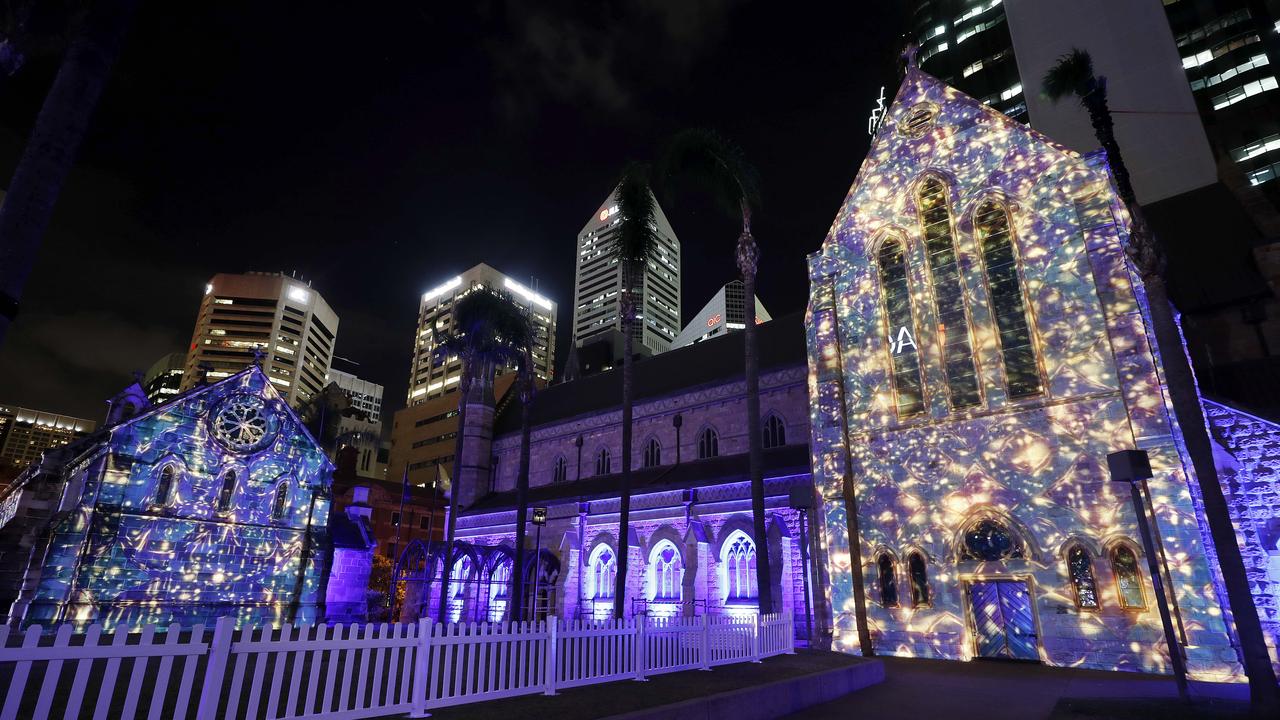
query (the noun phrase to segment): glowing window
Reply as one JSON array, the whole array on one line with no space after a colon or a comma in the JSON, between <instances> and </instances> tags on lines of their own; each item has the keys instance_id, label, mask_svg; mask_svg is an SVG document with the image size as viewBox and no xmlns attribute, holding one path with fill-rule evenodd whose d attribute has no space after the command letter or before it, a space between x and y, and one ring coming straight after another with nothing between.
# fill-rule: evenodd
<instances>
[{"instance_id":1,"label":"glowing window","mask_svg":"<svg viewBox=\"0 0 1280 720\"><path fill-rule=\"evenodd\" d=\"M155 504L162 506L167 506L171 499L173 487L176 475L176 471L172 465L167 465L162 468L155 493Z\"/></svg>"},{"instance_id":2,"label":"glowing window","mask_svg":"<svg viewBox=\"0 0 1280 720\"><path fill-rule=\"evenodd\" d=\"M988 200L978 208L974 217L975 236L982 255L987 287L998 332L999 342L1005 371L1009 397L1018 398L1041 394L1042 386L1011 240L1009 214L1002 204Z\"/></svg>"},{"instance_id":3,"label":"glowing window","mask_svg":"<svg viewBox=\"0 0 1280 720\"><path fill-rule=\"evenodd\" d=\"M971 345L964 298L954 242L946 190L942 182L935 178L929 178L922 184L919 194L919 214L924 236L927 260L937 312L938 332L942 344L944 368L952 410L977 405L981 401Z\"/></svg>"},{"instance_id":4,"label":"glowing window","mask_svg":"<svg viewBox=\"0 0 1280 720\"><path fill-rule=\"evenodd\" d=\"M1097 609L1099 606L1094 575L1092 567L1092 560L1089 554L1083 547L1076 545L1069 550L1067 559L1069 576L1074 589L1077 607L1085 609Z\"/></svg>"},{"instance_id":5,"label":"glowing window","mask_svg":"<svg viewBox=\"0 0 1280 720\"><path fill-rule=\"evenodd\" d=\"M274 495L271 514L273 519L281 519L284 515L288 499L288 482L282 482L277 488Z\"/></svg>"},{"instance_id":6,"label":"glowing window","mask_svg":"<svg viewBox=\"0 0 1280 720\"><path fill-rule=\"evenodd\" d=\"M1145 609L1146 605L1142 585L1142 577L1135 554L1131 548L1121 545L1112 552L1112 569L1115 576L1121 607L1127 609Z\"/></svg>"},{"instance_id":7,"label":"glowing window","mask_svg":"<svg viewBox=\"0 0 1280 720\"><path fill-rule=\"evenodd\" d=\"M781 419L775 414L770 414L763 425L762 430L762 447L767 448L771 448L780 447L786 444L785 425Z\"/></svg>"},{"instance_id":8,"label":"glowing window","mask_svg":"<svg viewBox=\"0 0 1280 720\"><path fill-rule=\"evenodd\" d=\"M596 475L605 475L611 473L611 454L607 448L602 448L599 452L596 463Z\"/></svg>"},{"instance_id":9,"label":"glowing window","mask_svg":"<svg viewBox=\"0 0 1280 720\"><path fill-rule=\"evenodd\" d=\"M490 622L501 622L505 616L509 598L513 561L509 556L496 564L490 576L489 590L490 598L488 613Z\"/></svg>"},{"instance_id":10,"label":"glowing window","mask_svg":"<svg viewBox=\"0 0 1280 720\"><path fill-rule=\"evenodd\" d=\"M557 457L554 465L553 474L553 483L564 483L567 479L567 463L564 457Z\"/></svg>"},{"instance_id":11,"label":"glowing window","mask_svg":"<svg viewBox=\"0 0 1280 720\"><path fill-rule=\"evenodd\" d=\"M895 569L892 557L887 554L882 554L879 558L877 565L881 604L885 607L898 607L899 603Z\"/></svg>"},{"instance_id":12,"label":"glowing window","mask_svg":"<svg viewBox=\"0 0 1280 720\"><path fill-rule=\"evenodd\" d=\"M911 304L910 289L908 283L904 247L898 239L889 239L882 246L878 254L880 280L891 356L893 385L896 397L896 408L899 419L919 414L923 409L922 385L917 344L915 340L915 327Z\"/></svg>"},{"instance_id":13,"label":"glowing window","mask_svg":"<svg viewBox=\"0 0 1280 720\"><path fill-rule=\"evenodd\" d=\"M661 463L661 447L656 438L651 438L646 445L643 456L643 467L647 468L658 467Z\"/></svg>"},{"instance_id":14,"label":"glowing window","mask_svg":"<svg viewBox=\"0 0 1280 720\"><path fill-rule=\"evenodd\" d=\"M698 453L699 459L713 458L718 456L718 433L712 428L705 428L699 436Z\"/></svg>"},{"instance_id":15,"label":"glowing window","mask_svg":"<svg viewBox=\"0 0 1280 720\"><path fill-rule=\"evenodd\" d=\"M223 476L216 506L217 512L226 512L231 509L236 483L236 475L234 471L228 470Z\"/></svg>"},{"instance_id":16,"label":"glowing window","mask_svg":"<svg viewBox=\"0 0 1280 720\"><path fill-rule=\"evenodd\" d=\"M922 554L918 552L912 552L908 559L908 566L911 585L912 607L921 607L930 605L930 594L927 573L926 562Z\"/></svg>"},{"instance_id":17,"label":"glowing window","mask_svg":"<svg viewBox=\"0 0 1280 720\"><path fill-rule=\"evenodd\" d=\"M964 536L963 549L961 556L964 560L993 561L1024 557L1021 546L1014 536L1001 524L989 519L984 519L971 526Z\"/></svg>"},{"instance_id":18,"label":"glowing window","mask_svg":"<svg viewBox=\"0 0 1280 720\"><path fill-rule=\"evenodd\" d=\"M651 554L652 576L655 591L654 596L654 601L679 602L682 598L682 563L679 553L674 545L668 541L663 541L656 546Z\"/></svg>"},{"instance_id":19,"label":"glowing window","mask_svg":"<svg viewBox=\"0 0 1280 720\"><path fill-rule=\"evenodd\" d=\"M919 137L929 130L938 114L938 107L928 102L921 102L910 108L898 125L899 133L909 137ZM948 45L944 43L938 47L931 54L945 50Z\"/></svg>"},{"instance_id":20,"label":"glowing window","mask_svg":"<svg viewBox=\"0 0 1280 720\"><path fill-rule=\"evenodd\" d=\"M756 549L751 539L744 534L738 533L737 537L726 547L722 560L724 564L728 591L727 602L744 602L756 600L758 595L756 568Z\"/></svg>"},{"instance_id":21,"label":"glowing window","mask_svg":"<svg viewBox=\"0 0 1280 720\"><path fill-rule=\"evenodd\" d=\"M592 596L594 600L606 600L613 599L615 595L616 577L617 570L616 557L612 549L606 545L599 545L592 554L590 561L590 568L593 591Z\"/></svg>"}]
</instances>

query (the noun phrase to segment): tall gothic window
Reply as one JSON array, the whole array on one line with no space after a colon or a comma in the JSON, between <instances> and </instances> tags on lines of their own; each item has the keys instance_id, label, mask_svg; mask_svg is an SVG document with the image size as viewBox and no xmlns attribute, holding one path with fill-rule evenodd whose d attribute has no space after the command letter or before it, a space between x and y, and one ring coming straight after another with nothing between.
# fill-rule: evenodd
<instances>
[{"instance_id":1,"label":"tall gothic window","mask_svg":"<svg viewBox=\"0 0 1280 720\"><path fill-rule=\"evenodd\" d=\"M653 550L650 558L655 601L679 602L682 598L682 562L677 548L669 541L662 541Z\"/></svg>"},{"instance_id":2,"label":"tall gothic window","mask_svg":"<svg viewBox=\"0 0 1280 720\"><path fill-rule=\"evenodd\" d=\"M781 447L786 444L785 425L781 419L775 414L770 414L763 425L762 430L762 447L767 448Z\"/></svg>"},{"instance_id":3,"label":"tall gothic window","mask_svg":"<svg viewBox=\"0 0 1280 720\"><path fill-rule=\"evenodd\" d=\"M1020 398L1041 394L1042 386L1011 238L1009 213L1003 205L993 200L987 200L976 210L974 217L975 236L982 256L988 290L999 338L1009 397Z\"/></svg>"},{"instance_id":4,"label":"tall gothic window","mask_svg":"<svg viewBox=\"0 0 1280 720\"><path fill-rule=\"evenodd\" d=\"M275 492L272 507L271 515L273 519L281 519L284 515L287 506L288 494L288 482L281 482L278 486Z\"/></svg>"},{"instance_id":5,"label":"tall gothic window","mask_svg":"<svg viewBox=\"0 0 1280 720\"><path fill-rule=\"evenodd\" d=\"M656 438L650 438L645 447L643 457L643 467L647 468L658 467L661 463L661 447Z\"/></svg>"},{"instance_id":6,"label":"tall gothic window","mask_svg":"<svg viewBox=\"0 0 1280 720\"><path fill-rule=\"evenodd\" d=\"M1120 545L1113 550L1111 558L1112 569L1115 576L1121 607L1127 609L1144 609L1146 605L1142 585L1142 576L1138 566L1137 558L1132 549L1124 545Z\"/></svg>"},{"instance_id":7,"label":"tall gothic window","mask_svg":"<svg viewBox=\"0 0 1280 720\"><path fill-rule=\"evenodd\" d=\"M611 456L610 451L606 448L602 448L598 454L596 464L596 476L611 474Z\"/></svg>"},{"instance_id":8,"label":"tall gothic window","mask_svg":"<svg viewBox=\"0 0 1280 720\"><path fill-rule=\"evenodd\" d=\"M1079 545L1075 545L1068 551L1067 562L1070 579L1074 589L1077 607L1084 609L1097 609L1099 605L1091 558L1087 550Z\"/></svg>"},{"instance_id":9,"label":"tall gothic window","mask_svg":"<svg viewBox=\"0 0 1280 720\"><path fill-rule=\"evenodd\" d=\"M494 567L490 576L489 590L490 594L488 613L490 622L501 622L505 616L510 593L511 578L513 562L512 558L506 557L498 562Z\"/></svg>"},{"instance_id":10,"label":"tall gothic window","mask_svg":"<svg viewBox=\"0 0 1280 720\"><path fill-rule=\"evenodd\" d=\"M155 493L154 503L161 506L167 506L171 500L173 488L176 476L176 472L172 464L164 466L161 470Z\"/></svg>"},{"instance_id":11,"label":"tall gothic window","mask_svg":"<svg viewBox=\"0 0 1280 720\"><path fill-rule=\"evenodd\" d=\"M912 309L904 246L900 240L892 238L884 242L878 253L879 272L892 366L893 385L896 397L896 408L899 419L919 414L923 409L923 400L918 348L915 338L916 331Z\"/></svg>"},{"instance_id":12,"label":"tall gothic window","mask_svg":"<svg viewBox=\"0 0 1280 720\"><path fill-rule=\"evenodd\" d=\"M564 457L557 457L553 469L553 483L564 483L567 479L567 462Z\"/></svg>"},{"instance_id":13,"label":"tall gothic window","mask_svg":"<svg viewBox=\"0 0 1280 720\"><path fill-rule=\"evenodd\" d=\"M938 331L942 346L944 365L951 407L957 409L978 405L981 399L971 346L965 303L954 240L946 190L942 182L935 178L928 178L922 185L919 192L919 210L924 236L927 261L937 313Z\"/></svg>"},{"instance_id":14,"label":"tall gothic window","mask_svg":"<svg viewBox=\"0 0 1280 720\"><path fill-rule=\"evenodd\" d=\"M756 549L751 539L740 531L725 548L721 560L724 566L728 592L727 603L754 601L758 598L756 567Z\"/></svg>"},{"instance_id":15,"label":"tall gothic window","mask_svg":"<svg viewBox=\"0 0 1280 720\"><path fill-rule=\"evenodd\" d=\"M699 459L713 458L718 456L718 433L712 428L708 427L702 431L699 437L698 452Z\"/></svg>"},{"instance_id":16,"label":"tall gothic window","mask_svg":"<svg viewBox=\"0 0 1280 720\"><path fill-rule=\"evenodd\" d=\"M592 554L590 561L591 578L594 587L593 600L608 600L614 598L615 592L617 567L616 558L612 549L606 545L599 545Z\"/></svg>"},{"instance_id":17,"label":"tall gothic window","mask_svg":"<svg viewBox=\"0 0 1280 720\"><path fill-rule=\"evenodd\" d=\"M895 569L893 559L887 552L879 556L877 567L881 604L885 607L898 607L899 603Z\"/></svg>"},{"instance_id":18,"label":"tall gothic window","mask_svg":"<svg viewBox=\"0 0 1280 720\"><path fill-rule=\"evenodd\" d=\"M912 552L908 558L908 567L911 585L912 607L921 607L930 605L930 594L928 582L926 563L924 556L918 552Z\"/></svg>"},{"instance_id":19,"label":"tall gothic window","mask_svg":"<svg viewBox=\"0 0 1280 720\"><path fill-rule=\"evenodd\" d=\"M218 512L226 512L231 509L236 483L236 473L232 470L227 470L223 476L218 497L217 498L216 508Z\"/></svg>"}]
</instances>

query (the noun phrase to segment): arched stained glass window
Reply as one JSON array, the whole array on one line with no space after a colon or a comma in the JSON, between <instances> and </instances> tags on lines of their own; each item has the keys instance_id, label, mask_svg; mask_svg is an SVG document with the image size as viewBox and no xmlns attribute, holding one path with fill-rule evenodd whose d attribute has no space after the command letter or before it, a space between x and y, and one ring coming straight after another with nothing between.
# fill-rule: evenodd
<instances>
[{"instance_id":1,"label":"arched stained glass window","mask_svg":"<svg viewBox=\"0 0 1280 720\"><path fill-rule=\"evenodd\" d=\"M272 507L271 515L273 519L281 519L284 515L288 499L288 482L281 482L275 492Z\"/></svg>"},{"instance_id":2,"label":"arched stained glass window","mask_svg":"<svg viewBox=\"0 0 1280 720\"><path fill-rule=\"evenodd\" d=\"M1010 232L1010 219L1006 207L993 200L981 203L974 216L975 237L982 256L987 285L997 330L1010 398L1021 398L1041 394L1042 386Z\"/></svg>"},{"instance_id":3,"label":"arched stained glass window","mask_svg":"<svg viewBox=\"0 0 1280 720\"><path fill-rule=\"evenodd\" d=\"M230 510L234 496L236 484L236 473L232 470L228 470L223 476L216 504L216 508L218 512L226 512Z\"/></svg>"},{"instance_id":4,"label":"arched stained glass window","mask_svg":"<svg viewBox=\"0 0 1280 720\"><path fill-rule=\"evenodd\" d=\"M553 483L564 483L567 479L567 462L564 457L557 457L553 469Z\"/></svg>"},{"instance_id":5,"label":"arched stained glass window","mask_svg":"<svg viewBox=\"0 0 1280 720\"><path fill-rule=\"evenodd\" d=\"M1075 545L1068 552L1067 560L1069 576L1074 589L1077 607L1085 609L1097 609L1099 605L1091 558L1088 552L1081 546Z\"/></svg>"},{"instance_id":6,"label":"arched stained glass window","mask_svg":"<svg viewBox=\"0 0 1280 720\"><path fill-rule=\"evenodd\" d=\"M654 601L679 602L682 598L682 562L677 548L670 541L663 541L656 546L651 554L652 578L654 585Z\"/></svg>"},{"instance_id":7,"label":"arched stained glass window","mask_svg":"<svg viewBox=\"0 0 1280 720\"><path fill-rule=\"evenodd\" d=\"M930 593L927 574L926 562L922 554L918 552L912 552L908 559L908 567L911 585L912 607L921 607L930 605Z\"/></svg>"},{"instance_id":8,"label":"arched stained glass window","mask_svg":"<svg viewBox=\"0 0 1280 720\"><path fill-rule=\"evenodd\" d=\"M592 599L599 600L609 600L614 598L615 594L617 565L613 549L605 545L601 545L593 552L590 563L591 578L594 590Z\"/></svg>"},{"instance_id":9,"label":"arched stained glass window","mask_svg":"<svg viewBox=\"0 0 1280 720\"><path fill-rule=\"evenodd\" d=\"M718 433L712 428L705 428L699 436L698 453L699 459L713 458L718 456Z\"/></svg>"},{"instance_id":10,"label":"arched stained glass window","mask_svg":"<svg viewBox=\"0 0 1280 720\"><path fill-rule=\"evenodd\" d=\"M762 447L769 448L780 447L786 444L785 423L775 414L770 414L763 425L762 430Z\"/></svg>"},{"instance_id":11,"label":"arched stained glass window","mask_svg":"<svg viewBox=\"0 0 1280 720\"><path fill-rule=\"evenodd\" d=\"M725 567L725 577L727 584L727 603L752 601L758 598L758 592L756 570L756 549L751 539L744 534L738 532L736 537L724 548L722 560Z\"/></svg>"},{"instance_id":12,"label":"arched stained glass window","mask_svg":"<svg viewBox=\"0 0 1280 720\"><path fill-rule=\"evenodd\" d=\"M611 474L611 456L610 451L606 448L602 448L598 453L596 465L596 476Z\"/></svg>"},{"instance_id":13,"label":"arched stained glass window","mask_svg":"<svg viewBox=\"0 0 1280 720\"><path fill-rule=\"evenodd\" d=\"M1005 526L993 520L983 519L971 526L965 533L961 557L966 560L993 561L1024 557L1021 543Z\"/></svg>"},{"instance_id":14,"label":"arched stained glass window","mask_svg":"<svg viewBox=\"0 0 1280 720\"><path fill-rule=\"evenodd\" d=\"M880 555L877 564L878 578L881 603L884 607L898 607L899 603L895 569L893 559L888 553Z\"/></svg>"},{"instance_id":15,"label":"arched stained glass window","mask_svg":"<svg viewBox=\"0 0 1280 720\"><path fill-rule=\"evenodd\" d=\"M651 438L646 445L643 456L643 467L647 468L658 467L661 463L661 447L656 438Z\"/></svg>"},{"instance_id":16,"label":"arched stained glass window","mask_svg":"<svg viewBox=\"0 0 1280 720\"><path fill-rule=\"evenodd\" d=\"M892 238L884 242L878 253L879 272L884 310L887 326L886 331L891 358L893 386L895 391L897 416L901 419L918 414L923 410L922 384L914 318L912 310L904 246L900 240Z\"/></svg>"},{"instance_id":17,"label":"arched stained glass window","mask_svg":"<svg viewBox=\"0 0 1280 720\"><path fill-rule=\"evenodd\" d=\"M1121 607L1125 609L1144 609L1146 605L1142 585L1143 581L1136 556L1132 549L1122 544L1112 551L1112 569L1115 576Z\"/></svg>"},{"instance_id":18,"label":"arched stained glass window","mask_svg":"<svg viewBox=\"0 0 1280 720\"><path fill-rule=\"evenodd\" d=\"M952 229L951 217L946 190L942 182L935 178L928 178L922 185L919 192L919 214L924 236L927 261L937 313L938 331L942 346L944 366L951 407L957 409L973 406L981 401L971 346L967 315Z\"/></svg>"},{"instance_id":19,"label":"arched stained glass window","mask_svg":"<svg viewBox=\"0 0 1280 720\"><path fill-rule=\"evenodd\" d=\"M173 465L165 465L161 470L155 493L154 503L161 506L167 506L172 498L173 487L176 476L176 472Z\"/></svg>"}]
</instances>

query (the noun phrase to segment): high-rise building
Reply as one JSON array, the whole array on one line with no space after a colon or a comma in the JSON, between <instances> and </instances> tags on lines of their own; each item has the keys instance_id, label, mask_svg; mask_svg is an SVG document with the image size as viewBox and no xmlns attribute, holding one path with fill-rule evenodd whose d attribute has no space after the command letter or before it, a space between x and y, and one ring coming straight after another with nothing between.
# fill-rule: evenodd
<instances>
[{"instance_id":1,"label":"high-rise building","mask_svg":"<svg viewBox=\"0 0 1280 720\"><path fill-rule=\"evenodd\" d=\"M699 342L734 331L744 329L747 321L745 290L742 280L733 280L720 289L683 329L672 344L672 349ZM771 320L771 316L757 297L755 301L755 322L759 324Z\"/></svg>"},{"instance_id":2,"label":"high-rise building","mask_svg":"<svg viewBox=\"0 0 1280 720\"><path fill-rule=\"evenodd\" d=\"M1028 119L1023 87L1002 0L913 0L909 16L906 40L918 44L920 68L1015 119L1024 122Z\"/></svg>"},{"instance_id":3,"label":"high-rise building","mask_svg":"<svg viewBox=\"0 0 1280 720\"><path fill-rule=\"evenodd\" d=\"M65 445L74 440L87 436L97 428L95 421L9 405L0 404L0 465L12 468L23 468L38 459L44 450Z\"/></svg>"},{"instance_id":4,"label":"high-rise building","mask_svg":"<svg viewBox=\"0 0 1280 720\"><path fill-rule=\"evenodd\" d=\"M142 383L148 401L153 405L158 405L170 399L180 393L187 354L182 352L168 353L155 362L143 376Z\"/></svg>"},{"instance_id":5,"label":"high-rise building","mask_svg":"<svg viewBox=\"0 0 1280 720\"><path fill-rule=\"evenodd\" d=\"M345 393L351 401L353 408L362 412L368 421L381 424L382 405L384 389L382 385L362 379L350 373L331 368L327 375L328 381L336 383Z\"/></svg>"},{"instance_id":6,"label":"high-rise building","mask_svg":"<svg viewBox=\"0 0 1280 720\"><path fill-rule=\"evenodd\" d=\"M251 272L243 274L218 274L207 284L187 357L181 389L185 392L201 383L227 377L249 365L260 353L264 372L291 406L298 407L324 388L332 359L339 319L323 298L308 283L280 273Z\"/></svg>"},{"instance_id":7,"label":"high-rise building","mask_svg":"<svg viewBox=\"0 0 1280 720\"><path fill-rule=\"evenodd\" d=\"M612 253L619 222L616 195L611 195L597 210L578 235L572 340L577 347L597 336L622 329L620 308L621 270ZM633 339L653 354L668 351L680 330L681 286L681 260L680 243L661 208L655 207L657 254L647 264L640 282L643 301L638 310Z\"/></svg>"},{"instance_id":8,"label":"high-rise building","mask_svg":"<svg viewBox=\"0 0 1280 720\"><path fill-rule=\"evenodd\" d=\"M384 479L386 467L385 458L379 459L382 448L382 426L381 417L384 386L336 369L330 369L327 380L339 387L351 402L352 417L341 417L338 425L339 433L355 438L349 443L356 448L355 472L359 477L369 479Z\"/></svg>"},{"instance_id":9,"label":"high-rise building","mask_svg":"<svg viewBox=\"0 0 1280 720\"><path fill-rule=\"evenodd\" d=\"M485 287L505 293L519 307L529 315L534 335L533 364L536 377L547 383L554 375L554 363L557 304L539 293L484 263L481 263L425 293L421 298L408 389L408 404L412 406L454 392L461 377L461 361L454 356L443 362L435 356L440 339L452 331L453 311L455 302L477 287Z\"/></svg>"}]
</instances>

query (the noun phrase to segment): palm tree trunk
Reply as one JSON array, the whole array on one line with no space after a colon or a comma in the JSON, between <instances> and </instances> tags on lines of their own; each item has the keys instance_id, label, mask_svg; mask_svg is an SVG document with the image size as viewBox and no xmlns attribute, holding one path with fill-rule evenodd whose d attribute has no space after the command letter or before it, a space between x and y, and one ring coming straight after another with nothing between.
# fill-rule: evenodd
<instances>
[{"instance_id":1,"label":"palm tree trunk","mask_svg":"<svg viewBox=\"0 0 1280 720\"><path fill-rule=\"evenodd\" d=\"M522 371L522 381L521 438L519 464L517 483L517 504L515 554L513 561L512 604L510 612L521 612L520 619L523 619L524 586L523 588L524 558L523 548L525 543L527 525L530 460L531 420L531 404L533 397L533 387L531 358L526 358L526 369ZM540 558L534 558L535 573Z\"/></svg>"},{"instance_id":2,"label":"palm tree trunk","mask_svg":"<svg viewBox=\"0 0 1280 720\"><path fill-rule=\"evenodd\" d=\"M755 307L755 289L759 252L751 232L749 208L743 203L743 230L738 242L736 260L743 279L746 312L744 332L744 368L747 411L748 467L751 491L754 539L756 544L756 569L759 613L766 614L774 612L770 561L765 512L765 493L762 462L759 385L759 361Z\"/></svg>"},{"instance_id":3,"label":"palm tree trunk","mask_svg":"<svg viewBox=\"0 0 1280 720\"><path fill-rule=\"evenodd\" d=\"M446 533L439 593L438 622L446 623L448 618L447 600L453 561L453 550L455 541L459 491L458 482L464 444L468 398L473 380L473 370L470 366L472 359L464 358L461 378L459 384L459 401L458 428L455 440L455 451L449 497L449 506L446 525Z\"/></svg>"},{"instance_id":4,"label":"palm tree trunk","mask_svg":"<svg viewBox=\"0 0 1280 720\"><path fill-rule=\"evenodd\" d=\"M25 149L11 180L0 213L0 346L17 311L19 302L53 212L53 208L85 134L92 114L100 97L137 5L137 0L95 0L75 40L69 48L40 111Z\"/></svg>"},{"instance_id":5,"label":"palm tree trunk","mask_svg":"<svg viewBox=\"0 0 1280 720\"><path fill-rule=\"evenodd\" d=\"M622 272L623 287L621 303L624 336L623 347L622 413L621 424L622 435L619 527L617 545L617 573L615 578L614 617L621 620L624 616L629 554L629 518L631 499L631 461L633 402L633 329L635 318L635 300L631 282L634 274L631 261L624 261Z\"/></svg>"},{"instance_id":6,"label":"palm tree trunk","mask_svg":"<svg viewBox=\"0 0 1280 720\"><path fill-rule=\"evenodd\" d=\"M1137 206L1136 196L1132 186L1129 174L1114 133L1114 125L1108 104L1105 78L1096 78L1095 88L1081 99L1087 110L1098 141L1106 153L1111 171L1116 183L1118 193L1127 206L1132 208Z\"/></svg>"}]
</instances>

